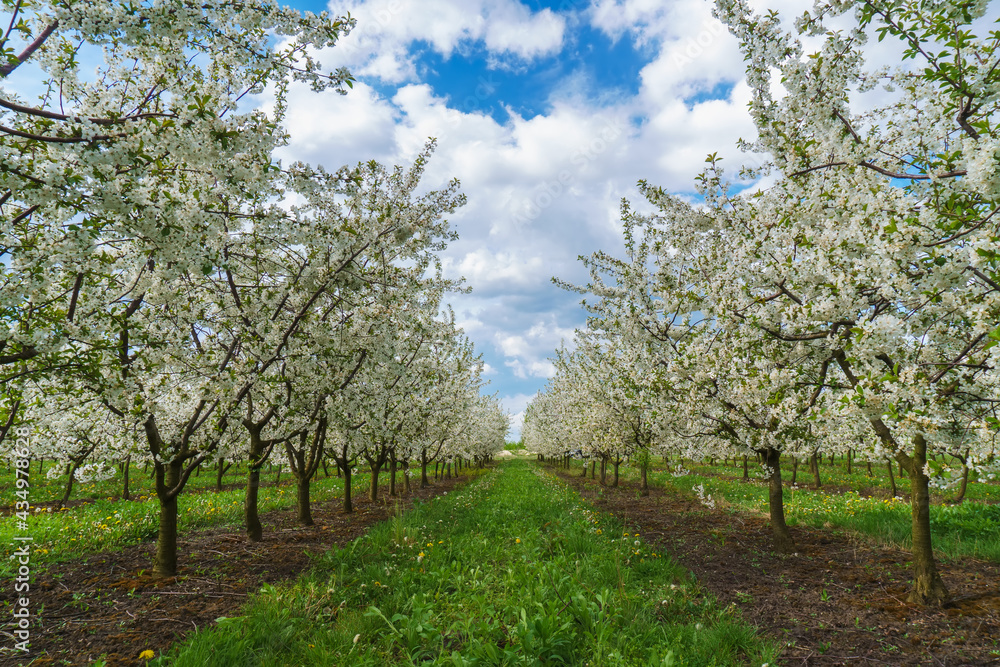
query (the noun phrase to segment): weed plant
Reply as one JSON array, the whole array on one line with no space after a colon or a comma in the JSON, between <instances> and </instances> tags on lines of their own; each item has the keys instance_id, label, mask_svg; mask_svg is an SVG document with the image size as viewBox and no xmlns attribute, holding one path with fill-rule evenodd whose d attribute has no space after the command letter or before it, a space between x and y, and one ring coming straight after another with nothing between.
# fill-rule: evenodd
<instances>
[{"instance_id":1,"label":"weed plant","mask_svg":"<svg viewBox=\"0 0 1000 667\"><path fill-rule=\"evenodd\" d=\"M531 462L515 460L504 464L459 491L435 499L378 526L349 545L317 558L314 570L290 586L265 586L238 618L220 619L218 626L201 632L159 660L162 665L388 665L510 666L531 665L649 666L759 664L774 660L778 647L757 637L753 629L734 617L734 608L721 609L687 573L607 515L600 515L560 482Z\"/></svg>"}]
</instances>

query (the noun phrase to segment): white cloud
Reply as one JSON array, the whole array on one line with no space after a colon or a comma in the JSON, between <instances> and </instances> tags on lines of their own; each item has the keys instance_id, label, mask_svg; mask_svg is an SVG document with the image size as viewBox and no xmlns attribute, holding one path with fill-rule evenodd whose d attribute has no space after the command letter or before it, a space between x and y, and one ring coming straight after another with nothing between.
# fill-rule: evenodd
<instances>
[{"instance_id":1,"label":"white cloud","mask_svg":"<svg viewBox=\"0 0 1000 667\"><path fill-rule=\"evenodd\" d=\"M581 285L588 277L577 257L602 249L621 256L619 200L626 196L641 206L635 184L641 177L675 192L690 192L707 153L718 151L733 168L741 162L734 140L754 137L746 109L748 91L742 81L743 63L733 38L715 30L712 44L685 64L675 54L687 54L683 39L698 36L712 18L701 4L684 3L680 8L660 2L599 3L592 16L616 7L625 9L619 35L640 36L648 45L649 61L643 69L637 94L608 99L582 85L552 88L545 112L527 118L512 112L505 122L484 113L485 106L499 102L491 72L483 70L478 86L462 99L447 98L419 79L421 72L410 47L417 38L442 55L457 57L471 40L514 59L537 54L566 40L566 21L550 12L531 12L512 0L456 2L396 3L382 1L338 4L360 18L358 46L343 56L362 78L346 97L293 92L288 155L334 167L368 158L408 165L430 135L438 139L438 148L426 171L424 187L437 188L457 176L469 203L449 218L461 237L446 250L441 260L448 277L465 276L474 292L450 297L459 324L491 362L488 374L501 395L538 385L555 372L550 358L561 343L572 344L573 328L585 324L578 295L561 290L549 281L553 275ZM603 29L614 32L616 24L609 17ZM522 412L505 397L504 404L514 413ZM361 32L368 16L369 32Z\"/></svg>"},{"instance_id":2,"label":"white cloud","mask_svg":"<svg viewBox=\"0 0 1000 667\"><path fill-rule=\"evenodd\" d=\"M505 366L511 369L516 377L522 379L536 378L543 379L547 379L555 376L555 368L552 362L548 361L531 361L525 362L518 359L514 359L505 362Z\"/></svg>"},{"instance_id":3,"label":"white cloud","mask_svg":"<svg viewBox=\"0 0 1000 667\"><path fill-rule=\"evenodd\" d=\"M511 415L511 432L508 436L515 440L520 439L520 433L523 427L525 413L527 406L534 398L536 394L526 394L521 393L517 394L502 396L501 401L505 408Z\"/></svg>"},{"instance_id":4,"label":"white cloud","mask_svg":"<svg viewBox=\"0 0 1000 667\"><path fill-rule=\"evenodd\" d=\"M498 53L511 53L526 61L539 56L556 53L561 49L566 25L565 20L548 9L543 10L533 15L522 3L498 3L497 8L489 13L485 33L485 44L489 50Z\"/></svg>"},{"instance_id":5,"label":"white cloud","mask_svg":"<svg viewBox=\"0 0 1000 667\"><path fill-rule=\"evenodd\" d=\"M566 25L565 18L547 9L535 12L515 0L422 0L418 2L403 0L330 0L329 9L339 16L349 12L358 21L357 28L334 50L329 63L350 66L357 76L376 77L387 83L398 84L418 79L417 57L414 53L414 46L425 45L446 59L470 45L481 44L493 58L502 64L508 57L521 62L560 52L562 47Z\"/></svg>"},{"instance_id":6,"label":"white cloud","mask_svg":"<svg viewBox=\"0 0 1000 667\"><path fill-rule=\"evenodd\" d=\"M474 291L508 291L513 287L522 287L535 285L548 278L543 260L539 257L523 257L517 253L500 251L494 252L487 248L479 248L467 254L457 262L450 257L445 259L444 264L446 275L457 277L464 276Z\"/></svg>"},{"instance_id":7,"label":"white cloud","mask_svg":"<svg viewBox=\"0 0 1000 667\"><path fill-rule=\"evenodd\" d=\"M524 379L533 378L544 379L552 377L555 373L555 368L550 358L561 344L572 342L574 329L557 324L555 316L550 316L537 318L532 326L522 333L498 332L495 337L495 345L505 357L504 363L517 378Z\"/></svg>"}]
</instances>

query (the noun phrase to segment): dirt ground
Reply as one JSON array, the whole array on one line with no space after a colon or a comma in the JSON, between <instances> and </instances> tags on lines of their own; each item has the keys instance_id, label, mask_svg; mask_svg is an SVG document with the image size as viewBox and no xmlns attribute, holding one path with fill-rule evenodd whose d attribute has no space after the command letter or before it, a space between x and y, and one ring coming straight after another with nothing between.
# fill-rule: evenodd
<instances>
[{"instance_id":1,"label":"dirt ground","mask_svg":"<svg viewBox=\"0 0 1000 667\"><path fill-rule=\"evenodd\" d=\"M599 509L616 515L628 526L693 572L702 586L710 591L724 605L735 605L745 619L787 647L780 658L783 665L923 665L948 666L1000 664L1000 565L969 559L938 563L954 601L943 608L922 608L906 603L910 575L907 552L873 546L863 538L833 531L799 527L791 528L799 552L780 556L770 551L770 528L766 517L721 509L711 510L696 500L652 488L650 497L637 497L638 484L622 481L619 488L603 487L591 479L561 471L561 476Z\"/></svg>"},{"instance_id":2,"label":"dirt ground","mask_svg":"<svg viewBox=\"0 0 1000 667\"><path fill-rule=\"evenodd\" d=\"M0 653L0 665L85 665L102 657L108 666L144 664L137 658L144 649L160 653L187 634L210 625L221 616L235 616L248 597L263 585L293 579L311 566L310 554L321 554L334 545L344 545L362 534L372 525L394 515L396 499L384 496L375 504L359 493L354 499L354 513L342 514L339 501L313 505L314 527L298 527L294 508L263 514L264 538L260 543L249 543L240 529L212 529L179 535L179 576L156 582L148 574L153 561L154 543L146 543L120 551L97 554L69 562L48 566L32 583L32 609L36 611L28 657L11 654L10 626L0 628L4 648ZM411 508L414 500L423 500L448 491L467 477L439 480L426 490L413 487L412 493L399 498L403 509Z\"/></svg>"}]
</instances>

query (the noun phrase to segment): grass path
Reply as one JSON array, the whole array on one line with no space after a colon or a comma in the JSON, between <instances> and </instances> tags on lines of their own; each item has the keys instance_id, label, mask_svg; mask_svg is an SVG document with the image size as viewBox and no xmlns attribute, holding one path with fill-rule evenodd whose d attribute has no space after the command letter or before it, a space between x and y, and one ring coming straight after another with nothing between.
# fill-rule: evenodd
<instances>
[{"instance_id":1,"label":"grass path","mask_svg":"<svg viewBox=\"0 0 1000 667\"><path fill-rule=\"evenodd\" d=\"M366 536L317 560L315 569L290 586L265 587L237 618L224 619L157 661L162 664L317 665L613 665L695 665L760 664L773 661L777 647L758 638L754 630L717 605L686 572L605 515L599 515L564 484L529 462L515 461L499 467L476 482L372 529Z\"/></svg>"}]
</instances>

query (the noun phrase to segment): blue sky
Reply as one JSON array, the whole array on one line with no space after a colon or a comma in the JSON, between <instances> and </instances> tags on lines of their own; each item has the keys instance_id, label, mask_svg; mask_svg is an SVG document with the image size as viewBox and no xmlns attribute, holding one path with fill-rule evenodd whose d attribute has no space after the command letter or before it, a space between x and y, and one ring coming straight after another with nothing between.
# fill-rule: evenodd
<instances>
[{"instance_id":1,"label":"blue sky","mask_svg":"<svg viewBox=\"0 0 1000 667\"><path fill-rule=\"evenodd\" d=\"M734 146L738 138L753 138L753 127L745 111L749 97L743 81L743 63L735 41L711 15L710 3L699 0L420 0L331 0L328 6L312 0L300 0L292 5L305 10L352 14L359 26L339 45L321 55L328 67L349 66L358 82L346 97L293 92L289 124L293 140L281 158L320 162L331 168L368 159L407 165L429 136L439 141L424 184L432 188L459 177L470 203L451 218L461 237L443 256L447 275L465 277L473 292L451 299L458 319L488 364L490 385L516 419L553 371L548 357L586 321L578 297L551 284L553 276L581 283L587 278L577 257L599 250L620 251L619 203L623 196L637 201L636 181L643 178L677 193L689 193L708 153L718 151L734 167L744 160ZM782 8L799 14L805 3L785 2Z\"/></svg>"}]
</instances>

